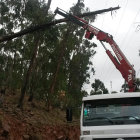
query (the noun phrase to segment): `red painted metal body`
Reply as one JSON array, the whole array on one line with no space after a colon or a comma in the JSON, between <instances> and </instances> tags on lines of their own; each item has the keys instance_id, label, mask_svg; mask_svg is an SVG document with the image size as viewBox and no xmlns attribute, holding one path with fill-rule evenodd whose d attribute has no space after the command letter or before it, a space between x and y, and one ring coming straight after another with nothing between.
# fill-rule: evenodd
<instances>
[{"instance_id":1,"label":"red painted metal body","mask_svg":"<svg viewBox=\"0 0 140 140\"><path fill-rule=\"evenodd\" d=\"M99 40L105 49L107 54L113 63L120 72L122 75L122 76L128 84L129 90L129 92L134 92L136 87L135 84L135 71L133 67L129 62L118 46L113 39L113 37L107 33L106 33L95 27L89 24L85 20L78 17L70 14L66 12L61 9L57 8L55 12L61 15L69 20L74 23L77 24L82 27L86 30L85 38L90 39L90 40L94 37L92 36L96 36L97 40ZM104 46L103 42L109 43L116 56L113 56L110 50L106 49L105 44Z\"/></svg>"}]
</instances>

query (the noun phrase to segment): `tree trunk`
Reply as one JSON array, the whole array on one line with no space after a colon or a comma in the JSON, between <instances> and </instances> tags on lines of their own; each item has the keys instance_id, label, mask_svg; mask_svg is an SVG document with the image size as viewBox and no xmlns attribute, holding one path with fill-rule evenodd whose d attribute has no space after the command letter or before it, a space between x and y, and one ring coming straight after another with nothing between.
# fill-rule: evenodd
<instances>
[{"instance_id":1,"label":"tree trunk","mask_svg":"<svg viewBox=\"0 0 140 140\"><path fill-rule=\"evenodd\" d=\"M5 83L4 86L6 92L6 89L11 89L11 85L12 79L13 75L12 77L13 73L13 69L15 62L16 56L16 52L15 50L14 57L11 61L11 63L9 58L8 57L9 60L8 61L12 64L9 64L10 65L8 69L9 71L6 73L7 77L4 83ZM8 64L7 64L7 65L8 65Z\"/></svg>"},{"instance_id":2,"label":"tree trunk","mask_svg":"<svg viewBox=\"0 0 140 140\"><path fill-rule=\"evenodd\" d=\"M54 73L52 81L49 92L50 98L48 100L47 105L47 109L48 111L51 110L52 107L51 102L51 97L54 92L54 89L56 84L57 78L59 71L61 62L64 55L65 50L68 37L69 31L69 29L68 29L65 34L63 39L60 44L61 48L60 51L60 55L58 59L58 62L56 67L56 71Z\"/></svg>"},{"instance_id":3,"label":"tree trunk","mask_svg":"<svg viewBox=\"0 0 140 140\"><path fill-rule=\"evenodd\" d=\"M48 0L47 7L46 12L47 10L47 15L48 13L49 8L50 10L51 1L53 0Z\"/></svg>"},{"instance_id":4,"label":"tree trunk","mask_svg":"<svg viewBox=\"0 0 140 140\"><path fill-rule=\"evenodd\" d=\"M33 100L34 95L33 92L33 85L31 85L30 88L30 95L28 99L28 102L32 102Z\"/></svg>"},{"instance_id":5,"label":"tree trunk","mask_svg":"<svg viewBox=\"0 0 140 140\"><path fill-rule=\"evenodd\" d=\"M36 62L34 65L35 69L33 69L32 74L32 76L30 77L32 77L30 81L29 86L30 87L29 90L29 95L30 93L28 100L30 102L32 102L34 97L34 90L37 85L36 86L37 82L36 80L37 78L38 68L36 66Z\"/></svg>"},{"instance_id":6,"label":"tree trunk","mask_svg":"<svg viewBox=\"0 0 140 140\"><path fill-rule=\"evenodd\" d=\"M53 77L52 83L50 89L50 94L53 94L54 93L54 89L56 82L59 70L62 59L64 55L65 50L67 42L69 31L69 29L68 29L65 34L63 39L60 44L61 48L60 53L60 57L59 55L58 62L56 68L56 70Z\"/></svg>"},{"instance_id":7,"label":"tree trunk","mask_svg":"<svg viewBox=\"0 0 140 140\"><path fill-rule=\"evenodd\" d=\"M27 86L28 85L31 74L34 67L34 65L36 58L37 53L39 45L39 41L40 41L39 35L35 35L34 40L35 44L33 45L35 46L33 52L29 67L25 76L25 77L22 88L21 89L21 94L19 100L18 107L21 108L23 107L23 102L26 90Z\"/></svg>"}]
</instances>

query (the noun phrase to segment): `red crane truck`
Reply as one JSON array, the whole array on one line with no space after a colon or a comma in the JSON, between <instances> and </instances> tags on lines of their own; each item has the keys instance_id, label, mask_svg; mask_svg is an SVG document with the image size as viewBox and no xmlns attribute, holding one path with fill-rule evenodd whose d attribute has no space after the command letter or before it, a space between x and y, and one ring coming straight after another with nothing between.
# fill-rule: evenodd
<instances>
[{"instance_id":1,"label":"red crane truck","mask_svg":"<svg viewBox=\"0 0 140 140\"><path fill-rule=\"evenodd\" d=\"M80 140L140 140L140 92L135 92L136 88L135 79L135 71L133 67L129 62L118 46L113 39L113 38L110 34L106 33L95 27L91 25L86 21L74 15L70 14L59 8L55 9L55 13L57 13L64 17L70 21L80 26L85 29L86 33L85 34L85 38L90 39L94 38L92 36L96 36L97 40L99 40L105 49L106 52L109 57L113 63L120 72L127 83L129 88L128 93L105 94L99 95L94 95L86 97L83 97L83 100L81 114L81 124L80 122L81 133ZM115 56L105 47L104 42L109 43L114 52L116 56Z\"/></svg>"}]
</instances>

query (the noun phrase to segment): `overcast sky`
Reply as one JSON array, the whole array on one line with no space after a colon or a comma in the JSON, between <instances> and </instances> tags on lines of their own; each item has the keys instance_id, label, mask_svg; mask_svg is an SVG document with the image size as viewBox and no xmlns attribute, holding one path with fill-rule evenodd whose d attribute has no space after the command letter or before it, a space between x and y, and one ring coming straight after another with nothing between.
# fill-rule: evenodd
<instances>
[{"instance_id":1,"label":"overcast sky","mask_svg":"<svg viewBox=\"0 0 140 140\"><path fill-rule=\"evenodd\" d=\"M94 11L118 6L118 5L122 8L111 14L111 12L99 15L97 17L95 21L92 25L112 35L115 41L118 45L131 64L133 64L136 71L136 75L139 79L140 77L140 58L138 55L138 50L140 50L140 25L139 27L140 21L140 0L84 0L85 6L89 7L90 11ZM93 41L99 46L96 49L97 53L92 60L94 67L95 71L95 75L91 77L91 83L93 83L95 78L100 80L104 82L105 86L110 90L108 91L118 91L121 89L121 85L124 83L124 79L122 77L120 73L115 67L111 61L106 54L104 49L98 41L94 37ZM71 6L78 1L76 0L52 0L51 10L53 11L58 7L64 10L68 11ZM89 92L91 89L91 84L84 86L84 88ZM109 45L106 46L112 51Z\"/></svg>"}]
</instances>

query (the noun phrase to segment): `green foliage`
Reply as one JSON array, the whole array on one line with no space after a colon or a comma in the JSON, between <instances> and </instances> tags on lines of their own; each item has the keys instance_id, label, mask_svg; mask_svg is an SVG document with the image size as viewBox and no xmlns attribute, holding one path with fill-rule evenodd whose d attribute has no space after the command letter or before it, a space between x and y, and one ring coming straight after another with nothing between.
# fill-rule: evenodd
<instances>
[{"instance_id":1,"label":"green foliage","mask_svg":"<svg viewBox=\"0 0 140 140\"><path fill-rule=\"evenodd\" d=\"M103 82L98 79L97 80L96 78L94 83L92 83L91 87L92 85L93 90L91 90L90 95L103 94L108 94L108 89L106 88L105 87Z\"/></svg>"},{"instance_id":2,"label":"green foliage","mask_svg":"<svg viewBox=\"0 0 140 140\"><path fill-rule=\"evenodd\" d=\"M119 93L117 91L113 91L111 92L112 94Z\"/></svg>"},{"instance_id":3,"label":"green foliage","mask_svg":"<svg viewBox=\"0 0 140 140\"><path fill-rule=\"evenodd\" d=\"M135 84L136 82L136 92L139 92L140 90L140 78L136 78ZM127 83L125 83L124 85L123 83L121 90L119 91L124 92L128 92L129 88Z\"/></svg>"},{"instance_id":4,"label":"green foliage","mask_svg":"<svg viewBox=\"0 0 140 140\"><path fill-rule=\"evenodd\" d=\"M83 96L87 95L86 91L82 90L83 85L89 81L90 76L90 72L89 68L93 65L89 58L95 55L94 47L96 47L96 44L85 39L84 38L84 30L80 28L72 23L67 23L54 26L49 29L42 31L38 32L37 34L40 34L40 42L39 47L36 58L35 67L32 71L32 74L29 80L29 84L28 86L27 93L31 94L34 93L34 98L41 99L45 100L47 104L50 100L54 106L60 106L60 91L65 91L65 96L63 101L63 108L70 106L75 107L79 107ZM20 89L22 85L24 77L28 69L31 59L34 48L34 39L36 34L33 33L13 40L8 42L0 43L0 67L1 65L0 74L0 86L4 86L10 89ZM0 27L0 35L6 35L27 28L27 27L41 24L46 23L54 19L51 13L46 14L47 4L42 0L5 0L1 0L0 3L1 10L0 12L1 16ZM85 9L83 1L80 1L70 9L70 13L76 14L83 13ZM50 90L57 67L60 62L60 65L55 85L54 92L51 96ZM94 68L90 71L94 73ZM65 35L67 31L68 35L66 37ZM61 57L61 62L59 61Z\"/></svg>"},{"instance_id":5,"label":"green foliage","mask_svg":"<svg viewBox=\"0 0 140 140\"><path fill-rule=\"evenodd\" d=\"M80 106L82 98L85 94L84 93L86 92L82 91L82 89L83 85L89 81L90 76L89 72L90 73L89 69L92 64L92 63L90 60L91 57L95 54L94 47L96 47L96 44L92 43L89 41L84 39L84 30L78 27L78 26L71 23L67 25L70 30L69 37L67 43L67 51L65 55L65 57L67 60L67 66L66 71L67 71L66 85L67 98L69 99L68 104L68 106L73 106L71 107ZM79 4L78 2L75 6L73 6L70 11L72 14L78 14L83 12L84 10L84 4L81 0Z\"/></svg>"},{"instance_id":6,"label":"green foliage","mask_svg":"<svg viewBox=\"0 0 140 140\"><path fill-rule=\"evenodd\" d=\"M140 92L140 78L136 78L136 84L137 88L136 86L136 92Z\"/></svg>"}]
</instances>

